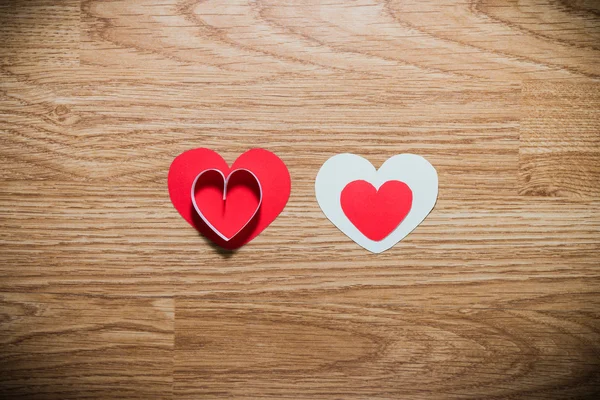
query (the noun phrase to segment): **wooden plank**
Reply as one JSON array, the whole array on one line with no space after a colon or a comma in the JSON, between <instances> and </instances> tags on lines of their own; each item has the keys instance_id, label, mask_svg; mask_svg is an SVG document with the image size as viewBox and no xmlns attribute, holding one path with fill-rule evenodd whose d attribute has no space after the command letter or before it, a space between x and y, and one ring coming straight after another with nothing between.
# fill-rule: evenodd
<instances>
[{"instance_id":1,"label":"wooden plank","mask_svg":"<svg viewBox=\"0 0 600 400\"><path fill-rule=\"evenodd\" d=\"M314 297L307 303L241 300L212 302L196 298L177 298L176 303L175 397L182 399L209 398L296 399L329 398L360 399L410 399L519 398L536 399L593 398L600 390L599 326L597 294L581 295L580 301L570 297L525 301L513 309L437 309L409 308L381 303L373 297L366 303L346 305ZM590 312L546 308L557 300L562 302L581 301L590 304Z\"/></svg>"},{"instance_id":2,"label":"wooden plank","mask_svg":"<svg viewBox=\"0 0 600 400\"><path fill-rule=\"evenodd\" d=\"M1 398L52 399L103 399L113 398L146 399L150 398L163 399L171 398L172 379L173 323L173 300L166 298L143 299L132 296L118 299L81 295L61 295L18 293L1 293L0 298L0 392Z\"/></svg>"},{"instance_id":3,"label":"wooden plank","mask_svg":"<svg viewBox=\"0 0 600 400\"><path fill-rule=\"evenodd\" d=\"M70 68L79 65L80 21L80 0L62 0L58 2L51 0L28 0L26 1L9 1L0 3L0 65L3 73L16 67L16 71L25 72L32 66L36 66Z\"/></svg>"},{"instance_id":4,"label":"wooden plank","mask_svg":"<svg viewBox=\"0 0 600 400\"><path fill-rule=\"evenodd\" d=\"M600 198L600 83L587 81L573 82L533 82L525 82L522 101L524 116L521 123L520 146L520 193L524 195L539 196L554 196L572 198Z\"/></svg>"},{"instance_id":5,"label":"wooden plank","mask_svg":"<svg viewBox=\"0 0 600 400\"><path fill-rule=\"evenodd\" d=\"M489 1L473 4L461 0L393 1L383 3L373 0L323 2L314 0L294 1L269 0L253 3L241 0L229 1L226 7L218 0L195 3L145 0L133 3L125 1L85 1L82 10L82 63L119 69L129 77L142 65L158 72L158 76L176 76L182 73L191 80L271 79L279 75L316 75L340 71L394 78L403 77L417 81L429 76L500 80L531 78L546 79L550 78L595 77L600 73L596 62L600 29L597 19L597 6L574 3L569 7L556 5L549 0L501 3Z\"/></svg>"},{"instance_id":6,"label":"wooden plank","mask_svg":"<svg viewBox=\"0 0 600 400\"><path fill-rule=\"evenodd\" d=\"M205 146L220 152L231 163L242 152L258 144L273 151L289 164L294 180L313 180L320 165L335 152L355 152L368 157L378 166L393 153L410 152L424 155L443 173L448 174L464 190L471 188L516 194L518 159L518 129L520 85L512 82L491 86L487 83L433 82L436 86L415 95L416 84L403 79L396 82L354 79L350 81L344 76L301 80L288 78L271 83L253 83L207 87L196 85L171 85L166 81L151 83L114 81L106 85L84 75L90 89L81 89L79 84L70 83L62 84L64 77L56 76L51 84L40 88L35 81L24 84L19 81L7 84L7 100L3 105L3 134L0 138L0 179L103 181L126 183L137 182L164 182L170 163L175 156L189 148ZM105 77L102 69L95 69L96 76Z\"/></svg>"},{"instance_id":7,"label":"wooden plank","mask_svg":"<svg viewBox=\"0 0 600 400\"><path fill-rule=\"evenodd\" d=\"M324 217L315 201L311 182L295 184L293 195L281 216L253 242L234 253L223 252L213 247L181 218L170 203L164 183L124 185L11 181L3 183L0 198L0 240L3 262L0 266L4 278L0 283L1 291L26 290L81 293L154 295L191 293L217 296L230 293L271 291L297 293L305 290L334 291L360 286L391 287L395 290L411 290L417 303L421 285L440 285L437 290L450 290L448 296L440 297L439 301L454 304L452 285L475 287L480 296L510 296L510 286L517 282L532 279L559 291L585 287L585 279L597 276L600 224L599 203L513 196L456 198L449 195L461 191L442 191L435 209L419 228L397 246L375 257L350 241ZM491 293L486 283L505 282Z\"/></svg>"}]
</instances>

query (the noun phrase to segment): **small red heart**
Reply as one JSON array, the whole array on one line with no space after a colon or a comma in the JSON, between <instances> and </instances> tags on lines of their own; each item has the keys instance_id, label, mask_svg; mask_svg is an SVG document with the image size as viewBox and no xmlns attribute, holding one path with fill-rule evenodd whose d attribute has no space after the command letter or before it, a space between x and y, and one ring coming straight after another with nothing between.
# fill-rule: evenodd
<instances>
[{"instance_id":1,"label":"small red heart","mask_svg":"<svg viewBox=\"0 0 600 400\"><path fill-rule=\"evenodd\" d=\"M193 187L194 194L192 200L197 212L212 230L225 240L229 241L245 227L255 216L261 204L262 196L262 189L256 177L249 171L240 169L234 170L226 177L218 170L209 169L196 178L196 183Z\"/></svg>"},{"instance_id":2,"label":"small red heart","mask_svg":"<svg viewBox=\"0 0 600 400\"><path fill-rule=\"evenodd\" d=\"M218 153L206 148L199 148L184 152L174 159L169 170L168 179L169 195L174 206L183 218L203 235L221 247L228 249L235 249L249 242L264 230L280 213L287 203L291 189L291 181L288 169L281 159L274 154L264 149L252 149L240 155L230 167ZM192 201L192 188L197 177L205 170L196 183L194 194L198 208L212 227L207 224L197 212ZM258 207L259 198L258 184L262 190L262 199ZM224 178L229 178L225 189ZM226 195L224 201L223 196L224 190ZM214 228L223 235L218 234Z\"/></svg>"},{"instance_id":3,"label":"small red heart","mask_svg":"<svg viewBox=\"0 0 600 400\"><path fill-rule=\"evenodd\" d=\"M395 180L386 181L378 190L369 182L362 180L351 182L342 190L340 200L342 209L344 213L360 232L373 241L381 241L397 228L404 219L411 209L413 196L410 188L406 183Z\"/></svg>"}]
</instances>

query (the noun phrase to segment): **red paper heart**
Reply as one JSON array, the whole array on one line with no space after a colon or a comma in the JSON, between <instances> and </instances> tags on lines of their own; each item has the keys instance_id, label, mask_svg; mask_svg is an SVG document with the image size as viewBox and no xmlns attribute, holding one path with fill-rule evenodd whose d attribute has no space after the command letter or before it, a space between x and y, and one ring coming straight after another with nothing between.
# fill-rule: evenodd
<instances>
[{"instance_id":1,"label":"red paper heart","mask_svg":"<svg viewBox=\"0 0 600 400\"><path fill-rule=\"evenodd\" d=\"M207 225L224 240L229 241L243 229L255 216L261 204L262 198L262 188L255 175L250 171L243 169L232 170L226 178L219 170L210 169L199 173L192 187L192 202L196 211Z\"/></svg>"},{"instance_id":2,"label":"red paper heart","mask_svg":"<svg viewBox=\"0 0 600 400\"><path fill-rule=\"evenodd\" d=\"M344 213L360 232L373 241L381 241L391 233L404 219L412 207L412 191L404 182L393 180L385 182L378 190L370 183L363 180L350 182L342 191L340 199L342 209Z\"/></svg>"},{"instance_id":3,"label":"red paper heart","mask_svg":"<svg viewBox=\"0 0 600 400\"><path fill-rule=\"evenodd\" d=\"M263 149L252 149L240 155L230 168L219 154L209 149L200 148L187 151L175 158L169 170L168 183L170 197L174 206L186 221L201 233L221 247L228 249L235 249L249 242L264 230L282 211L289 197L291 189L290 175L286 166L275 154ZM198 179L194 192L197 206L212 227L205 222L195 209L192 200L192 186L196 177L205 171ZM224 178L228 178L225 201L223 200ZM231 240L225 240L213 228ZM259 207L260 189L262 189L262 200Z\"/></svg>"}]
</instances>

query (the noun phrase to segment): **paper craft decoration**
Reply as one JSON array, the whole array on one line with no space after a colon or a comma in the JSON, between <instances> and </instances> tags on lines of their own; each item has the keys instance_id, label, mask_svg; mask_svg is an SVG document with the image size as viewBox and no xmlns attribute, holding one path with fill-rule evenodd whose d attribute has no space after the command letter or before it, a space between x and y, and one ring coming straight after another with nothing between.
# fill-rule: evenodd
<instances>
[{"instance_id":1,"label":"paper craft decoration","mask_svg":"<svg viewBox=\"0 0 600 400\"><path fill-rule=\"evenodd\" d=\"M412 154L402 154L391 157L378 170L367 160L357 155L347 153L336 155L327 160L320 169L316 177L315 190L318 203L323 212L332 223L351 239L364 248L374 253L380 253L390 248L404 238L421 223L434 207L438 192L438 177L435 168L423 157Z\"/></svg>"},{"instance_id":2,"label":"paper craft decoration","mask_svg":"<svg viewBox=\"0 0 600 400\"><path fill-rule=\"evenodd\" d=\"M184 152L173 160L168 175L168 185L171 201L182 217L202 234L218 245L226 249L235 249L249 242L264 230L280 213L288 201L291 189L291 179L286 165L275 154L263 149L252 149L240 155L230 168L218 153L206 148L199 148Z\"/></svg>"}]
</instances>

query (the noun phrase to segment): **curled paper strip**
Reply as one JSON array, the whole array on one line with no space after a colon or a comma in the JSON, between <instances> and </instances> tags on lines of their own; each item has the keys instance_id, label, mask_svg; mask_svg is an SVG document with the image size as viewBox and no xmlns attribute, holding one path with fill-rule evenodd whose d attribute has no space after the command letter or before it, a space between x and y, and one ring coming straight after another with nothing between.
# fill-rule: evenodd
<instances>
[{"instance_id":1,"label":"curled paper strip","mask_svg":"<svg viewBox=\"0 0 600 400\"><path fill-rule=\"evenodd\" d=\"M258 179L254 173L247 169L241 169L243 168L232 170L226 178L221 170L211 168L200 172L195 178L191 188L191 200L196 211L205 223L220 237L224 240L228 241L241 232L252 220L258 212L262 202L262 188ZM258 202L252 214L242 226L233 234L229 236L224 234L210 222L201 210L196 201L196 186L200 178L205 174L212 171L220 174L224 182L222 199L224 203L226 201L228 184L231 177L237 172L243 171L249 173L255 180L258 186L259 192L259 197Z\"/></svg>"}]
</instances>

